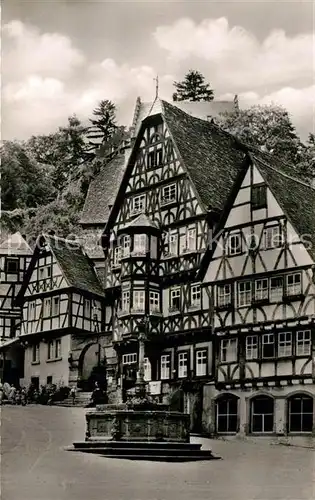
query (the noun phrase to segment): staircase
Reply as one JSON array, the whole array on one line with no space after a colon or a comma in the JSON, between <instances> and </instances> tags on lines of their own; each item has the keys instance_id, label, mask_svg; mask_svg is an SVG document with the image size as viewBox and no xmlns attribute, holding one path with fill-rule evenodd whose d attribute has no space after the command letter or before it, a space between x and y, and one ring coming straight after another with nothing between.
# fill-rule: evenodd
<instances>
[{"instance_id":1,"label":"staircase","mask_svg":"<svg viewBox=\"0 0 315 500\"><path fill-rule=\"evenodd\" d=\"M62 401L57 401L52 404L56 406L69 407L85 407L89 402L90 404L92 392L85 392L81 391L83 392L78 392L77 391L76 396L74 403L72 398L70 397Z\"/></svg>"},{"instance_id":2,"label":"staircase","mask_svg":"<svg viewBox=\"0 0 315 500\"><path fill-rule=\"evenodd\" d=\"M192 443L168 442L110 441L90 441L75 442L73 447L65 448L69 451L76 451L97 454L104 457L121 459L153 461L174 462L182 462L219 459L220 458L213 455L210 450L201 450L201 444Z\"/></svg>"}]
</instances>

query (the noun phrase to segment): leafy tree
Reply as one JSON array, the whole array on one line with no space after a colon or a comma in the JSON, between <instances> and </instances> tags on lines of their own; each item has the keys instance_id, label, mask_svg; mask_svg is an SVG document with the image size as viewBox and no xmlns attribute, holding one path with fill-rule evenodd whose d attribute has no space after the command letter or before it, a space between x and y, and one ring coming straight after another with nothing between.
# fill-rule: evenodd
<instances>
[{"instance_id":1,"label":"leafy tree","mask_svg":"<svg viewBox=\"0 0 315 500\"><path fill-rule=\"evenodd\" d=\"M204 76L198 71L190 70L185 76L184 80L180 82L174 82L174 84L176 91L173 95L173 101L212 101L214 98L214 91L210 88L210 84L206 84Z\"/></svg>"},{"instance_id":2,"label":"leafy tree","mask_svg":"<svg viewBox=\"0 0 315 500\"><path fill-rule=\"evenodd\" d=\"M296 175L303 175L304 180L310 180L311 172L307 158L307 152L308 148L303 144L294 127L287 111L280 106L272 105L254 106L248 109L240 110L235 110L231 113L222 113L219 125L225 130L233 134L246 144L260 148L278 157L284 162L288 162L294 166L296 170ZM314 146L310 144L309 148L310 154ZM304 170L300 165L304 164Z\"/></svg>"},{"instance_id":3,"label":"leafy tree","mask_svg":"<svg viewBox=\"0 0 315 500\"><path fill-rule=\"evenodd\" d=\"M48 170L54 185L58 191L62 191L73 177L79 177L81 166L85 161L90 161L91 155L88 154L85 134L86 129L75 115L68 118L68 124L64 127L59 127L58 131L52 134L32 137L26 142L25 146L30 155L38 162L42 164Z\"/></svg>"},{"instance_id":4,"label":"leafy tree","mask_svg":"<svg viewBox=\"0 0 315 500\"><path fill-rule=\"evenodd\" d=\"M98 146L107 142L111 136L112 138L117 131L116 118L116 107L114 103L109 100L101 100L98 105L93 111L94 118L90 118L89 120L92 124L88 131L87 136L91 145Z\"/></svg>"},{"instance_id":5,"label":"leafy tree","mask_svg":"<svg viewBox=\"0 0 315 500\"><path fill-rule=\"evenodd\" d=\"M37 207L50 201L55 197L56 193L48 171L29 154L23 145L15 141L5 141L1 148L2 172L1 180L2 198L2 210L9 211L19 208Z\"/></svg>"},{"instance_id":6,"label":"leafy tree","mask_svg":"<svg viewBox=\"0 0 315 500\"><path fill-rule=\"evenodd\" d=\"M301 175L307 178L310 178L313 182L315 179L315 134L310 133L302 158L297 167Z\"/></svg>"}]
</instances>

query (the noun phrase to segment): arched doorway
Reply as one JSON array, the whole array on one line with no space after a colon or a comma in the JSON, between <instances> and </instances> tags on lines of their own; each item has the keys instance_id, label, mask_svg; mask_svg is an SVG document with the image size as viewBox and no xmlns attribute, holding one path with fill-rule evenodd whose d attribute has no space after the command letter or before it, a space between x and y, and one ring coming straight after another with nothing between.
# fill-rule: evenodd
<instances>
[{"instance_id":1,"label":"arched doorway","mask_svg":"<svg viewBox=\"0 0 315 500\"><path fill-rule=\"evenodd\" d=\"M238 426L238 400L237 396L231 394L227 394L222 396L218 397L215 404L216 426L216 433L221 434L236 433Z\"/></svg>"},{"instance_id":2,"label":"arched doorway","mask_svg":"<svg viewBox=\"0 0 315 500\"><path fill-rule=\"evenodd\" d=\"M296 394L288 398L288 433L312 432L313 428L313 411L314 403L313 398L307 395L303 394Z\"/></svg>"},{"instance_id":3,"label":"arched doorway","mask_svg":"<svg viewBox=\"0 0 315 500\"><path fill-rule=\"evenodd\" d=\"M251 433L272 433L274 426L274 401L272 397L263 395L261 396L257 396L251 399L250 404L250 413L251 417L250 422L250 429Z\"/></svg>"},{"instance_id":4,"label":"arched doorway","mask_svg":"<svg viewBox=\"0 0 315 500\"><path fill-rule=\"evenodd\" d=\"M98 382L100 386L104 389L106 389L106 368L104 363L101 358L101 347L99 343L93 343L86 346L82 351L79 359L79 363L78 372L79 378L78 387L85 391L92 391L95 386L95 382Z\"/></svg>"}]
</instances>

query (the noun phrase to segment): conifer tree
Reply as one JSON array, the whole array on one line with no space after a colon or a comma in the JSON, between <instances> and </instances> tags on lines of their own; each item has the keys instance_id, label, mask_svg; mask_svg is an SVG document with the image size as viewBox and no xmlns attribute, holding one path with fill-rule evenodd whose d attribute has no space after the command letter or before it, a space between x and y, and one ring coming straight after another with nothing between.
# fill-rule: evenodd
<instances>
[{"instance_id":1,"label":"conifer tree","mask_svg":"<svg viewBox=\"0 0 315 500\"><path fill-rule=\"evenodd\" d=\"M203 75L199 72L194 70L190 70L185 76L184 80L180 82L174 82L174 84L176 91L173 95L173 101L212 101L214 98L214 93L209 84L205 83L205 79Z\"/></svg>"}]
</instances>

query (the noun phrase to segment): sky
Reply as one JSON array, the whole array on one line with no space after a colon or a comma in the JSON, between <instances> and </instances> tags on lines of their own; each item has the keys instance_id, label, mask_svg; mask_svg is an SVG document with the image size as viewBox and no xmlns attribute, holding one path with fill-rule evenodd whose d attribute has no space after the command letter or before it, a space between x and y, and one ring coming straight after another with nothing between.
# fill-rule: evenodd
<instances>
[{"instance_id":1,"label":"sky","mask_svg":"<svg viewBox=\"0 0 315 500\"><path fill-rule=\"evenodd\" d=\"M68 116L75 114L85 122L101 99L110 99L117 105L119 123L130 126L136 97L140 96L142 100L152 100L155 95L155 76L159 75L159 97L170 101L174 90L173 82L182 79L190 68L201 71L214 90L216 99L231 99L238 93L240 106L244 108L254 105L275 103L283 106L288 110L299 133L305 139L310 131L315 132L315 1L295 1L273 0L221 1L163 1L49 0L2 0L2 139L26 139L34 134L47 134L66 124Z\"/></svg>"}]
</instances>

